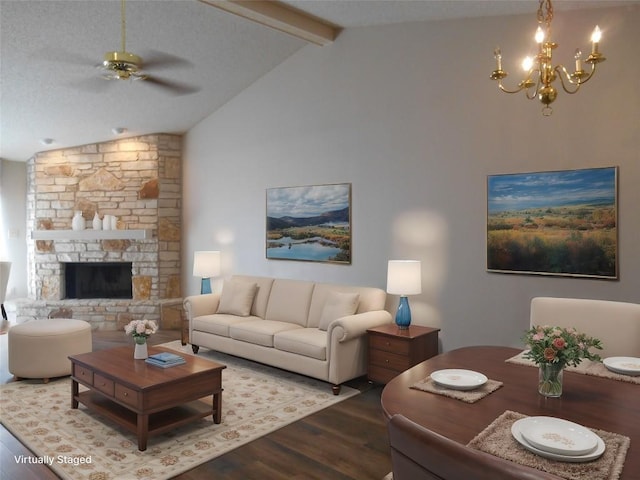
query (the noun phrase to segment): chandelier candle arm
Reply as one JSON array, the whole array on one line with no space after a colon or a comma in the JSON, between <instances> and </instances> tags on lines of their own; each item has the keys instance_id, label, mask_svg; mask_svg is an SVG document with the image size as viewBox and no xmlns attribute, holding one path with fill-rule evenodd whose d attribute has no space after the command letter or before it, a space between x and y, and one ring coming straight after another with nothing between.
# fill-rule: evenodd
<instances>
[{"instance_id":1,"label":"chandelier candle arm","mask_svg":"<svg viewBox=\"0 0 640 480\"><path fill-rule=\"evenodd\" d=\"M591 65L591 72L586 72L583 68L582 52L577 48L574 55L575 65L575 70L572 74L561 64L553 65L553 51L558 45L551 40L551 22L553 18L553 8L551 0L540 0L537 14L538 26L534 35L538 53L533 59L526 57L522 65L526 76L517 84L517 88L511 89L504 86L502 80L508 76L507 72L502 69L502 55L499 46L494 51L494 57L496 61L496 69L490 74L490 79L497 81L499 89L504 92L513 94L524 90L526 98L531 100L537 98L543 105L542 113L546 116L551 115L552 111L550 104L554 102L557 97L558 91L553 84L558 77L563 90L567 93L572 94L576 93L581 85L591 79L595 73L596 65L606 59L599 51L599 45L602 35L600 28L596 25L591 37L591 53L584 61Z\"/></svg>"}]
</instances>

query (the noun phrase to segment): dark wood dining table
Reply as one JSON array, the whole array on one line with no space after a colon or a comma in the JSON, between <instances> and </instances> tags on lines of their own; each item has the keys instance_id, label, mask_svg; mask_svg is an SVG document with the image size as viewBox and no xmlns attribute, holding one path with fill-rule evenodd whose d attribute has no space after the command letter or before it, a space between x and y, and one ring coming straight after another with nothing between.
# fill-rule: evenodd
<instances>
[{"instance_id":1,"label":"dark wood dining table","mask_svg":"<svg viewBox=\"0 0 640 480\"><path fill-rule=\"evenodd\" d=\"M504 362L522 351L514 348L490 346L476 346L461 348L444 353L418 364L394 378L383 389L381 400L383 411L387 418L400 414L429 429L465 445L505 411L510 410L529 416L551 416L565 419L588 427L628 436L631 441L620 480L640 480L640 385L627 382L568 371L564 372L563 392L560 398L546 398L537 392L538 369L532 366ZM444 396L410 388L415 383L427 377L434 371L452 368L467 369L482 373L490 379L503 382L503 386L487 396L472 404Z\"/></svg>"}]
</instances>

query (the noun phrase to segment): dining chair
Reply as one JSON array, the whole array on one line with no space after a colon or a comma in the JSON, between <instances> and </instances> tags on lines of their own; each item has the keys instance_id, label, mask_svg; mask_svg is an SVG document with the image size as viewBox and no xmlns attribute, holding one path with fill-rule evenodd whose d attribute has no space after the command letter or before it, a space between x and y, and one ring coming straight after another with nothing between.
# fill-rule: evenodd
<instances>
[{"instance_id":1,"label":"dining chair","mask_svg":"<svg viewBox=\"0 0 640 480\"><path fill-rule=\"evenodd\" d=\"M393 474L393 480L459 480L464 479L485 480L561 480L559 477L485 453L461 444L429 430L399 414L390 419L388 426Z\"/></svg>"},{"instance_id":2,"label":"dining chair","mask_svg":"<svg viewBox=\"0 0 640 480\"><path fill-rule=\"evenodd\" d=\"M542 297L536 297L531 300L530 311L530 325L550 325L568 328L573 326L580 332L599 339L603 346L603 350L591 350L603 358L614 356L627 356L640 357L640 304L605 300L568 298Z\"/></svg>"}]
</instances>

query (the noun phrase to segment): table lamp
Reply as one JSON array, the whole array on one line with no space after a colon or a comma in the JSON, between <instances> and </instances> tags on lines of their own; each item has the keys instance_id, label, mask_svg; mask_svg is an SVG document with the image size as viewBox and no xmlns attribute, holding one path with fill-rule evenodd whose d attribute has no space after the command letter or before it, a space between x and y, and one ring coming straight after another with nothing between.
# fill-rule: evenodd
<instances>
[{"instance_id":1,"label":"table lamp","mask_svg":"<svg viewBox=\"0 0 640 480\"><path fill-rule=\"evenodd\" d=\"M4 305L4 303L11 265L11 262L0 262L0 307L1 311L0 330L0 334L3 334L7 332L9 327L7 314Z\"/></svg>"},{"instance_id":2,"label":"table lamp","mask_svg":"<svg viewBox=\"0 0 640 480\"><path fill-rule=\"evenodd\" d=\"M388 262L387 283L387 293L392 294L400 295L400 299L395 318L395 322L400 329L407 329L411 323L411 313L407 296L421 293L421 262L416 260L391 260Z\"/></svg>"},{"instance_id":3,"label":"table lamp","mask_svg":"<svg viewBox=\"0 0 640 480\"><path fill-rule=\"evenodd\" d=\"M220 251L196 251L194 254L193 275L201 278L201 294L212 293L210 278L213 277L219 276L221 272Z\"/></svg>"}]
</instances>

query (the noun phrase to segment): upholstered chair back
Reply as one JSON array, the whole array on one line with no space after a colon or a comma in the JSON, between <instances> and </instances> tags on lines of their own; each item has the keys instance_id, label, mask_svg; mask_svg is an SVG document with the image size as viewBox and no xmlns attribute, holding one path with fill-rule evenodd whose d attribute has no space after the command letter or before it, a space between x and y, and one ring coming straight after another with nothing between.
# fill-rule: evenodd
<instances>
[{"instance_id":1,"label":"upholstered chair back","mask_svg":"<svg viewBox=\"0 0 640 480\"><path fill-rule=\"evenodd\" d=\"M604 300L548 297L536 297L531 300L530 313L530 325L551 325L563 327L574 327L579 331L602 340L603 350L592 350L603 358L614 356L629 356L640 357L640 304Z\"/></svg>"}]
</instances>

